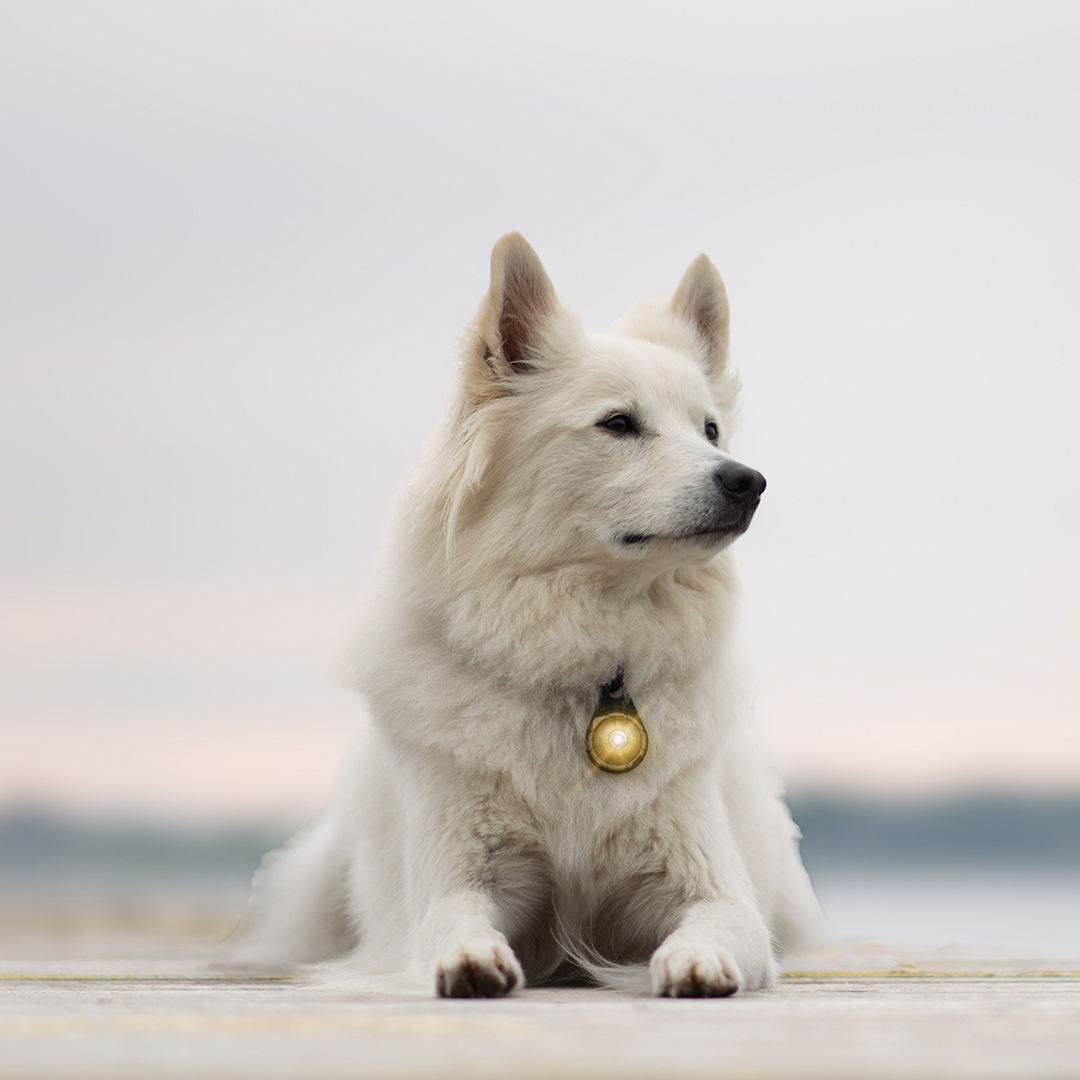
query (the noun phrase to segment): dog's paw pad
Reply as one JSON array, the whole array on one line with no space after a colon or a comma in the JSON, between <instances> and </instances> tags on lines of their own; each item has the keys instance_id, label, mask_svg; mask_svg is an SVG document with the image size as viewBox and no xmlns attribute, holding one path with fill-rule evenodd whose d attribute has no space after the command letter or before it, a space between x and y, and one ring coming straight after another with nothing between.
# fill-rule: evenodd
<instances>
[{"instance_id":1,"label":"dog's paw pad","mask_svg":"<svg viewBox=\"0 0 1080 1080\"><path fill-rule=\"evenodd\" d=\"M460 945L447 953L437 965L435 975L437 992L441 997L486 998L503 996L525 983L519 963L508 945L500 942Z\"/></svg>"},{"instance_id":2,"label":"dog's paw pad","mask_svg":"<svg viewBox=\"0 0 1080 1080\"><path fill-rule=\"evenodd\" d=\"M650 964L653 993L658 996L679 997L724 997L736 993L743 984L742 975L733 959L720 950L696 948L683 944L662 945L654 955Z\"/></svg>"}]
</instances>

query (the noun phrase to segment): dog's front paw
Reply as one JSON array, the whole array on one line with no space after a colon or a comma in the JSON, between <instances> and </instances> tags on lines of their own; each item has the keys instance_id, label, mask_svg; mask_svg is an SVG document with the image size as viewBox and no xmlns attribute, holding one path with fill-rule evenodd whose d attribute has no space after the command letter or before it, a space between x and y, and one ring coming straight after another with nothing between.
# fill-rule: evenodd
<instances>
[{"instance_id":1,"label":"dog's front paw","mask_svg":"<svg viewBox=\"0 0 1080 1080\"><path fill-rule=\"evenodd\" d=\"M436 992L443 997L485 998L503 996L525 983L523 972L513 952L505 940L482 940L460 944L449 951L435 967Z\"/></svg>"},{"instance_id":2,"label":"dog's front paw","mask_svg":"<svg viewBox=\"0 0 1080 1080\"><path fill-rule=\"evenodd\" d=\"M745 983L736 962L722 950L707 945L697 946L684 942L668 940L657 949L650 962L650 970L653 994L657 996L682 997L721 997L735 994Z\"/></svg>"}]
</instances>

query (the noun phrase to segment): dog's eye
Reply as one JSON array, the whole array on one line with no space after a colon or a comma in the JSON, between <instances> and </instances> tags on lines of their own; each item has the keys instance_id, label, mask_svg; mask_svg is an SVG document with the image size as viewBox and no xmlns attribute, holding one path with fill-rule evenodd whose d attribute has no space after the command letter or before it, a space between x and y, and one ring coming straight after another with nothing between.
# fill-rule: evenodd
<instances>
[{"instance_id":1,"label":"dog's eye","mask_svg":"<svg viewBox=\"0 0 1080 1080\"><path fill-rule=\"evenodd\" d=\"M719 434L718 425L714 422L711 421L706 423L705 428L705 434L708 440L714 443L718 440Z\"/></svg>"},{"instance_id":2,"label":"dog's eye","mask_svg":"<svg viewBox=\"0 0 1080 1080\"><path fill-rule=\"evenodd\" d=\"M635 433L638 429L632 418L626 414L619 413L609 417L600 422L599 426L616 433L623 434Z\"/></svg>"}]
</instances>

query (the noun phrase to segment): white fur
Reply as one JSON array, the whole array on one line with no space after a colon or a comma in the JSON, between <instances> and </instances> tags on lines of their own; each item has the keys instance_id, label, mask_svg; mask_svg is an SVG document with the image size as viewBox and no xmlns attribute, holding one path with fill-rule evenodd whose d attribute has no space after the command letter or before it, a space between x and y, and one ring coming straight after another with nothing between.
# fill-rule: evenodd
<instances>
[{"instance_id":1,"label":"white fur","mask_svg":"<svg viewBox=\"0 0 1080 1080\"><path fill-rule=\"evenodd\" d=\"M641 304L605 335L590 335L559 301L537 256L521 237L511 233L495 247L490 291L465 335L459 383L445 422L426 446L402 491L373 606L355 655L351 679L368 703L368 719L324 818L267 861L240 953L273 964L325 961L346 981L402 972L443 994L491 996L575 970L612 985L641 985L647 962L655 994L725 994L773 985L780 953L816 926L818 908L797 851L797 835L752 725L732 635L738 588L727 537L679 538L716 511L716 468L727 459L737 382L727 362L727 302L719 275L703 255L691 265L672 301ZM650 734L643 764L626 774L593 773L585 752L584 735L602 687L621 669ZM598 424L611 413L632 411L643 422L642 434L620 435ZM707 419L720 425L715 445L702 432Z\"/></svg>"}]
</instances>

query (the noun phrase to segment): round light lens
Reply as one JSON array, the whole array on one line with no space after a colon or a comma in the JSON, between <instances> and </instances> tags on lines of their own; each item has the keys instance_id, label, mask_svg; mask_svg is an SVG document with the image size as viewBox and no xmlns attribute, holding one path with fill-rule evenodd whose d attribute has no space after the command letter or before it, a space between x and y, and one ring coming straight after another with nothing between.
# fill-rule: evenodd
<instances>
[{"instance_id":1,"label":"round light lens","mask_svg":"<svg viewBox=\"0 0 1080 1080\"><path fill-rule=\"evenodd\" d=\"M603 712L594 716L588 730L586 741L589 759L596 768L609 772L625 772L637 766L645 756L648 741L644 726L635 714L621 710Z\"/></svg>"}]
</instances>

